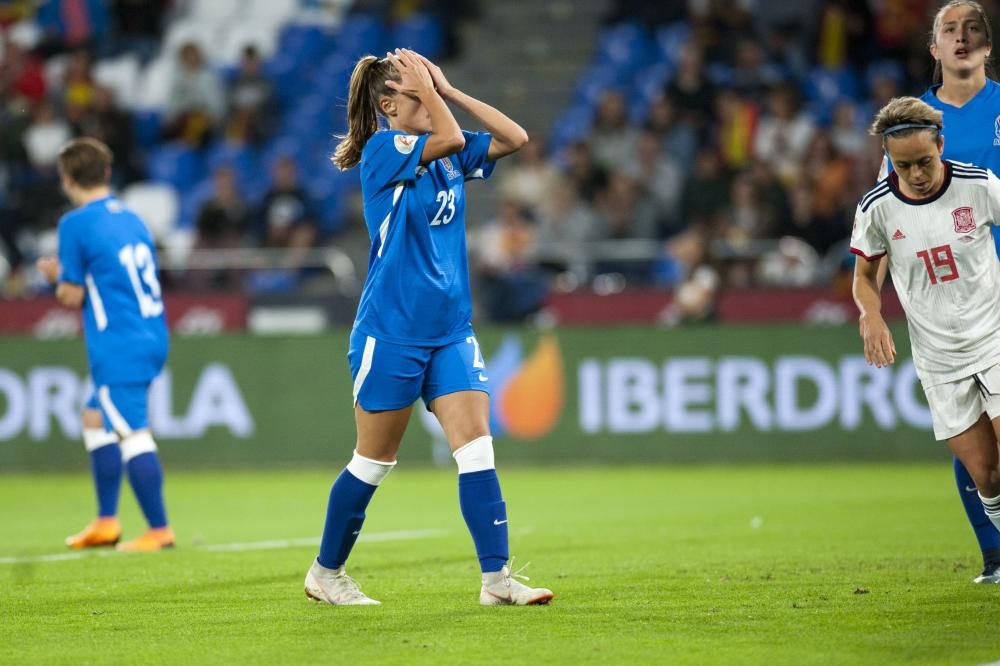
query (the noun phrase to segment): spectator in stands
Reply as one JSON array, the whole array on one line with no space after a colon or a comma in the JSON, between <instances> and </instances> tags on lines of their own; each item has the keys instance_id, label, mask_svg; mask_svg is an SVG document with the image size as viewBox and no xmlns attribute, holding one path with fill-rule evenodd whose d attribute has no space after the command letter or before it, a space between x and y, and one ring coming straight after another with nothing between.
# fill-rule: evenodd
<instances>
[{"instance_id":1,"label":"spectator in stands","mask_svg":"<svg viewBox=\"0 0 1000 666\"><path fill-rule=\"evenodd\" d=\"M578 282L588 279L592 271L591 263L592 243L598 235L600 221L594 211L580 196L575 185L567 181L559 181L539 207L538 246L543 263L558 271L569 270L574 274Z\"/></svg>"},{"instance_id":2,"label":"spectator in stands","mask_svg":"<svg viewBox=\"0 0 1000 666\"><path fill-rule=\"evenodd\" d=\"M141 160L137 153L130 115L118 106L112 89L98 86L93 89L92 102L71 124L74 136L89 136L100 140L110 148L115 160L115 167L112 173L112 184L119 189L142 178Z\"/></svg>"},{"instance_id":3,"label":"spectator in stands","mask_svg":"<svg viewBox=\"0 0 1000 666\"><path fill-rule=\"evenodd\" d=\"M830 129L830 137L834 147L841 154L853 160L859 159L867 152L870 139L861 126L857 105L851 99L842 99L834 109L832 125Z\"/></svg>"},{"instance_id":4,"label":"spectator in stands","mask_svg":"<svg viewBox=\"0 0 1000 666\"><path fill-rule=\"evenodd\" d=\"M164 18L174 0L110 0L116 51L135 53L143 63L152 59L159 49L164 25Z\"/></svg>"},{"instance_id":5,"label":"spectator in stands","mask_svg":"<svg viewBox=\"0 0 1000 666\"><path fill-rule=\"evenodd\" d=\"M243 50L238 71L228 90L228 113L226 139L239 143L259 144L272 134L274 97L273 88L269 80L262 72L262 62L257 47L250 45Z\"/></svg>"},{"instance_id":6,"label":"spectator in stands","mask_svg":"<svg viewBox=\"0 0 1000 666\"><path fill-rule=\"evenodd\" d=\"M814 137L804 162L804 169L807 176L804 180L811 188L811 213L808 226L794 234L807 242L819 253L825 253L834 243L844 238L849 230L856 202L850 187L853 163L836 149L828 132L820 131Z\"/></svg>"},{"instance_id":7,"label":"spectator in stands","mask_svg":"<svg viewBox=\"0 0 1000 666\"><path fill-rule=\"evenodd\" d=\"M722 168L720 159L716 150L712 147L707 146L700 149L694 161L694 165L681 198L681 213L686 225L706 227L714 225L716 218L726 204L729 188L728 179Z\"/></svg>"},{"instance_id":8,"label":"spectator in stands","mask_svg":"<svg viewBox=\"0 0 1000 666\"><path fill-rule=\"evenodd\" d=\"M193 42L186 42L178 52L179 66L175 70L165 111L165 137L173 139L179 139L193 146L202 146L208 141L223 117L225 103L222 89L218 79L205 62L201 49Z\"/></svg>"},{"instance_id":9,"label":"spectator in stands","mask_svg":"<svg viewBox=\"0 0 1000 666\"><path fill-rule=\"evenodd\" d=\"M655 240L659 235L656 207L650 196L643 192L636 181L621 170L611 174L608 185L598 196L596 201L599 220L598 239L617 241L631 239ZM621 273L628 282L644 282L650 274L651 258L598 261L596 269L599 273Z\"/></svg>"},{"instance_id":10,"label":"spectator in stands","mask_svg":"<svg viewBox=\"0 0 1000 666\"><path fill-rule=\"evenodd\" d=\"M224 166L217 169L213 175L213 193L202 205L196 217L196 234L195 249L231 249L241 247L249 230L251 218L248 206L239 192L235 171L230 167ZM221 270L197 271L189 277L190 285L196 287L207 287L224 288L232 286L237 276L233 271Z\"/></svg>"},{"instance_id":11,"label":"spectator in stands","mask_svg":"<svg viewBox=\"0 0 1000 666\"><path fill-rule=\"evenodd\" d=\"M647 130L640 133L634 157L623 166L623 171L637 183L641 193L651 204L655 212L658 235L665 236L673 235L682 229L684 224L680 214L680 201L685 178L682 166L668 154L664 152L656 134Z\"/></svg>"},{"instance_id":12,"label":"spectator in stands","mask_svg":"<svg viewBox=\"0 0 1000 666\"><path fill-rule=\"evenodd\" d=\"M547 281L537 265L538 238L535 222L530 212L513 201L504 201L500 203L499 215L482 229L478 237L476 257L481 280L484 305L490 320L500 322L514 322L523 320L541 308L548 291Z\"/></svg>"},{"instance_id":13,"label":"spectator in stands","mask_svg":"<svg viewBox=\"0 0 1000 666\"><path fill-rule=\"evenodd\" d=\"M46 94L46 86L42 61L16 39L7 38L4 46L2 60L0 60L0 99L8 100L15 96L19 96L27 99L34 104L40 103Z\"/></svg>"},{"instance_id":14,"label":"spectator in stands","mask_svg":"<svg viewBox=\"0 0 1000 666\"><path fill-rule=\"evenodd\" d=\"M109 20L106 0L48 0L39 5L36 20L45 34L40 50L49 55L69 50L106 48L107 44L102 39L107 31Z\"/></svg>"},{"instance_id":15,"label":"spectator in stands","mask_svg":"<svg viewBox=\"0 0 1000 666\"><path fill-rule=\"evenodd\" d=\"M43 100L36 107L31 125L27 129L24 136L24 144L30 164L41 177L57 179L56 170L56 164L60 148L72 137L71 129L64 119L57 115L56 110L50 102Z\"/></svg>"},{"instance_id":16,"label":"spectator in stands","mask_svg":"<svg viewBox=\"0 0 1000 666\"><path fill-rule=\"evenodd\" d=\"M318 236L315 203L299 182L297 169L294 159L289 156L278 158L273 169L273 183L260 206L255 234L260 245L267 247L311 247Z\"/></svg>"},{"instance_id":17,"label":"spectator in stands","mask_svg":"<svg viewBox=\"0 0 1000 666\"><path fill-rule=\"evenodd\" d=\"M801 175L801 164L815 131L815 126L812 120L801 108L798 89L789 84L783 84L773 87L768 95L768 113L761 119L754 142L754 152L756 157L768 163L775 171L781 180L788 185L793 185Z\"/></svg>"},{"instance_id":18,"label":"spectator in stands","mask_svg":"<svg viewBox=\"0 0 1000 666\"><path fill-rule=\"evenodd\" d=\"M757 98L764 94L766 90L776 85L782 81L782 74L778 68L768 61L766 53L760 41L756 37L748 36L739 40L736 50L735 61L730 77L730 87L743 95Z\"/></svg>"},{"instance_id":19,"label":"spectator in stands","mask_svg":"<svg viewBox=\"0 0 1000 666\"><path fill-rule=\"evenodd\" d=\"M656 135L661 142L666 153L682 165L689 165L694 159L698 146L698 140L696 131L692 126L681 120L674 102L665 95L659 95L651 103L645 128Z\"/></svg>"},{"instance_id":20,"label":"spectator in stands","mask_svg":"<svg viewBox=\"0 0 1000 666\"><path fill-rule=\"evenodd\" d=\"M499 184L499 192L504 199L515 202L533 211L537 211L559 186L563 178L554 165L546 160L543 150L544 140L534 137L516 154L513 164L504 171Z\"/></svg>"},{"instance_id":21,"label":"spectator in stands","mask_svg":"<svg viewBox=\"0 0 1000 666\"><path fill-rule=\"evenodd\" d=\"M633 158L638 138L638 131L629 122L624 94L620 91L612 89L604 92L599 100L592 129L588 141L595 161L606 169L620 168Z\"/></svg>"},{"instance_id":22,"label":"spectator in stands","mask_svg":"<svg viewBox=\"0 0 1000 666\"><path fill-rule=\"evenodd\" d=\"M715 121L715 89L707 77L704 66L702 50L692 41L682 51L677 64L677 71L666 87L665 94L678 110L679 119L694 129L702 136L709 132Z\"/></svg>"},{"instance_id":23,"label":"spectator in stands","mask_svg":"<svg viewBox=\"0 0 1000 666\"><path fill-rule=\"evenodd\" d=\"M823 0L822 6L816 14L819 18L814 37L810 42L815 45L815 61L820 66L834 71L850 64L861 69L871 58L872 15L868 0Z\"/></svg>"},{"instance_id":24,"label":"spectator in stands","mask_svg":"<svg viewBox=\"0 0 1000 666\"><path fill-rule=\"evenodd\" d=\"M608 170L595 161L589 145L581 140L568 147L565 157L565 173L568 179L572 182L582 198L589 203L593 203L597 195L606 185L608 181Z\"/></svg>"},{"instance_id":25,"label":"spectator in stands","mask_svg":"<svg viewBox=\"0 0 1000 666\"><path fill-rule=\"evenodd\" d=\"M61 87L63 105L67 108L73 107L84 110L90 106L93 100L95 87L92 75L92 57L86 50L78 50L71 53L67 60Z\"/></svg>"}]
</instances>

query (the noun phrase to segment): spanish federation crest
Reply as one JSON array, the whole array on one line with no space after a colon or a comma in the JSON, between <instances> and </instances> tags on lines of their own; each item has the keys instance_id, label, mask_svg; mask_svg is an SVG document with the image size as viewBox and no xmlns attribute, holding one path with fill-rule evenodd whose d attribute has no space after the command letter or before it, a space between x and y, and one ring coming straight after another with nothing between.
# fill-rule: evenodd
<instances>
[{"instance_id":1,"label":"spanish federation crest","mask_svg":"<svg viewBox=\"0 0 1000 666\"><path fill-rule=\"evenodd\" d=\"M973 231L976 227L976 223L973 215L973 211L971 207L962 207L952 210L955 232L961 234L965 234Z\"/></svg>"}]
</instances>

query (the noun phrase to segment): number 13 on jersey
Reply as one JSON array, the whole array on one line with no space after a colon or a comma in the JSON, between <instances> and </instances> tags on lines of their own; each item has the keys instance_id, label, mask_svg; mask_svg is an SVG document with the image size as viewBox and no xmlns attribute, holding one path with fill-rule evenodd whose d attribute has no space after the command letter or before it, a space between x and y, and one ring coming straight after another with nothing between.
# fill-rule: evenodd
<instances>
[{"instance_id":1,"label":"number 13 on jersey","mask_svg":"<svg viewBox=\"0 0 1000 666\"><path fill-rule=\"evenodd\" d=\"M156 269L150 248L145 243L137 243L132 245L125 245L119 252L120 261L127 271L140 308L141 315L145 318L155 317L161 315L164 309L161 297L161 288L156 273ZM143 284L148 288L148 292L143 288Z\"/></svg>"}]
</instances>

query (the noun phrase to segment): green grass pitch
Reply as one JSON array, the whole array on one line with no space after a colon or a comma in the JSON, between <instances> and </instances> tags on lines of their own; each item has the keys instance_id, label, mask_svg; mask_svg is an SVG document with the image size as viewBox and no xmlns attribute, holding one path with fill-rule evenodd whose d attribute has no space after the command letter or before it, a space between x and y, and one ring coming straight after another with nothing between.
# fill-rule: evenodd
<instances>
[{"instance_id":1,"label":"green grass pitch","mask_svg":"<svg viewBox=\"0 0 1000 666\"><path fill-rule=\"evenodd\" d=\"M261 473L167 472L167 501L180 546L171 552L148 555L93 554L79 559L38 560L39 556L64 553L61 540L89 520L93 504L87 476L0 476L0 662L10 664L155 663L211 664L524 663L562 664L685 663L847 664L984 663L1000 658L1000 587L969 584L979 565L978 551L953 489L948 461L933 465L501 469L517 566L530 560L530 582L551 587L557 595L550 607L478 607L478 568L459 513L454 471L399 468L389 477L369 508L364 540L357 545L348 569L381 607L355 608L317 605L304 598L301 580L315 553L333 470ZM127 486L122 499L126 536L134 536L142 526Z\"/></svg>"}]
</instances>

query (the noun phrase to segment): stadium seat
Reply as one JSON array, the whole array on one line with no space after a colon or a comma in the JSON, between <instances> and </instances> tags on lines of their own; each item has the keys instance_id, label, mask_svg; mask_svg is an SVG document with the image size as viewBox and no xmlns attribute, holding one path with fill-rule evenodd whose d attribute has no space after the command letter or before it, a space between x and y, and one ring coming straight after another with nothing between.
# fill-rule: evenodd
<instances>
[{"instance_id":1,"label":"stadium seat","mask_svg":"<svg viewBox=\"0 0 1000 666\"><path fill-rule=\"evenodd\" d=\"M639 70L633 78L631 93L626 98L629 104L629 114L632 122L642 124L645 120L650 106L655 99L662 94L665 86L672 76L674 71L674 66L669 63L659 63Z\"/></svg>"},{"instance_id":2,"label":"stadium seat","mask_svg":"<svg viewBox=\"0 0 1000 666\"><path fill-rule=\"evenodd\" d=\"M590 131L594 116L593 108L587 105L577 105L569 109L558 118L549 139L548 152L555 152L586 135Z\"/></svg>"},{"instance_id":3,"label":"stadium seat","mask_svg":"<svg viewBox=\"0 0 1000 666\"><path fill-rule=\"evenodd\" d=\"M110 89L118 103L123 109L130 109L135 106L139 84L140 72L140 63L138 58L131 54L126 54L116 58L100 60L95 65L93 71L94 80L101 85Z\"/></svg>"},{"instance_id":4,"label":"stadium seat","mask_svg":"<svg viewBox=\"0 0 1000 666\"><path fill-rule=\"evenodd\" d=\"M183 193L195 185L201 178L204 171L201 159L197 151L184 144L177 142L172 142L160 146L150 152L147 161L147 175L150 180L170 184Z\"/></svg>"},{"instance_id":5,"label":"stadium seat","mask_svg":"<svg viewBox=\"0 0 1000 666\"><path fill-rule=\"evenodd\" d=\"M576 103L594 107L603 93L612 88L619 87L629 79L629 71L612 64L605 63L593 65L583 72L578 79L575 95Z\"/></svg>"},{"instance_id":6,"label":"stadium seat","mask_svg":"<svg viewBox=\"0 0 1000 666\"><path fill-rule=\"evenodd\" d=\"M190 10L188 14L189 19L208 26L221 26L229 23L239 15L241 8L241 0L191 0L189 4Z\"/></svg>"},{"instance_id":7,"label":"stadium seat","mask_svg":"<svg viewBox=\"0 0 1000 666\"><path fill-rule=\"evenodd\" d=\"M244 10L247 21L253 25L277 27L291 20L298 14L300 7L299 0L244 0Z\"/></svg>"},{"instance_id":8,"label":"stadium seat","mask_svg":"<svg viewBox=\"0 0 1000 666\"><path fill-rule=\"evenodd\" d=\"M325 56L333 50L335 43L333 34L324 27L316 25L289 24L281 31L278 42L278 52L283 56L291 57L297 66L309 67L322 61Z\"/></svg>"},{"instance_id":9,"label":"stadium seat","mask_svg":"<svg viewBox=\"0 0 1000 666\"><path fill-rule=\"evenodd\" d=\"M139 182L128 186L122 193L121 199L125 205L135 211L145 222L156 240L161 241L168 236L177 225L179 210L179 198L175 189L168 184L152 182Z\"/></svg>"},{"instance_id":10,"label":"stadium seat","mask_svg":"<svg viewBox=\"0 0 1000 666\"><path fill-rule=\"evenodd\" d=\"M174 61L179 50L185 43L194 42L206 53L210 53L212 49L212 43L215 36L216 26L206 22L202 22L189 18L172 23L168 29L163 41L159 57Z\"/></svg>"},{"instance_id":11,"label":"stadium seat","mask_svg":"<svg viewBox=\"0 0 1000 666\"><path fill-rule=\"evenodd\" d=\"M143 148L148 149L159 143L161 135L161 121L160 112L153 110L142 110L131 113L133 132L135 137L139 143Z\"/></svg>"},{"instance_id":12,"label":"stadium seat","mask_svg":"<svg viewBox=\"0 0 1000 666\"><path fill-rule=\"evenodd\" d=\"M221 56L218 61L224 65L233 65L238 63L246 46L254 46L263 59L273 56L276 49L277 38L274 30L265 27L246 24L236 24L224 32L224 45L221 49Z\"/></svg>"},{"instance_id":13,"label":"stadium seat","mask_svg":"<svg viewBox=\"0 0 1000 666\"><path fill-rule=\"evenodd\" d=\"M858 76L851 67L845 67L835 70L815 66L809 73L804 89L807 99L822 104L832 104L844 97L859 100L860 87Z\"/></svg>"},{"instance_id":14,"label":"stadium seat","mask_svg":"<svg viewBox=\"0 0 1000 666\"><path fill-rule=\"evenodd\" d=\"M166 105L175 66L174 57L161 56L147 64L140 77L134 100L134 109L142 111L161 111Z\"/></svg>"},{"instance_id":15,"label":"stadium seat","mask_svg":"<svg viewBox=\"0 0 1000 666\"><path fill-rule=\"evenodd\" d=\"M634 22L623 22L602 30L599 36L596 59L599 64L609 64L621 70L634 70L653 63L657 60L658 48L652 36L641 24Z\"/></svg>"},{"instance_id":16,"label":"stadium seat","mask_svg":"<svg viewBox=\"0 0 1000 666\"><path fill-rule=\"evenodd\" d=\"M441 54L444 44L444 32L440 21L435 17L419 12L411 15L402 21L396 24L392 31L392 41L394 46L413 50L434 61Z\"/></svg>"},{"instance_id":17,"label":"stadium seat","mask_svg":"<svg viewBox=\"0 0 1000 666\"><path fill-rule=\"evenodd\" d=\"M659 28L654 35L660 54L660 61L676 65L684 48L691 39L691 26L688 22L680 21Z\"/></svg>"},{"instance_id":18,"label":"stadium seat","mask_svg":"<svg viewBox=\"0 0 1000 666\"><path fill-rule=\"evenodd\" d=\"M228 166L235 171L239 180L243 182L252 180L259 169L259 163L257 154L252 148L242 145L220 142L207 149L205 156L205 162L206 172L211 173L223 166Z\"/></svg>"},{"instance_id":19,"label":"stadium seat","mask_svg":"<svg viewBox=\"0 0 1000 666\"><path fill-rule=\"evenodd\" d=\"M336 36L336 51L354 60L365 54L384 54L388 49L396 47L392 43L390 34L380 20L366 14L356 13L348 16L341 25Z\"/></svg>"}]
</instances>

